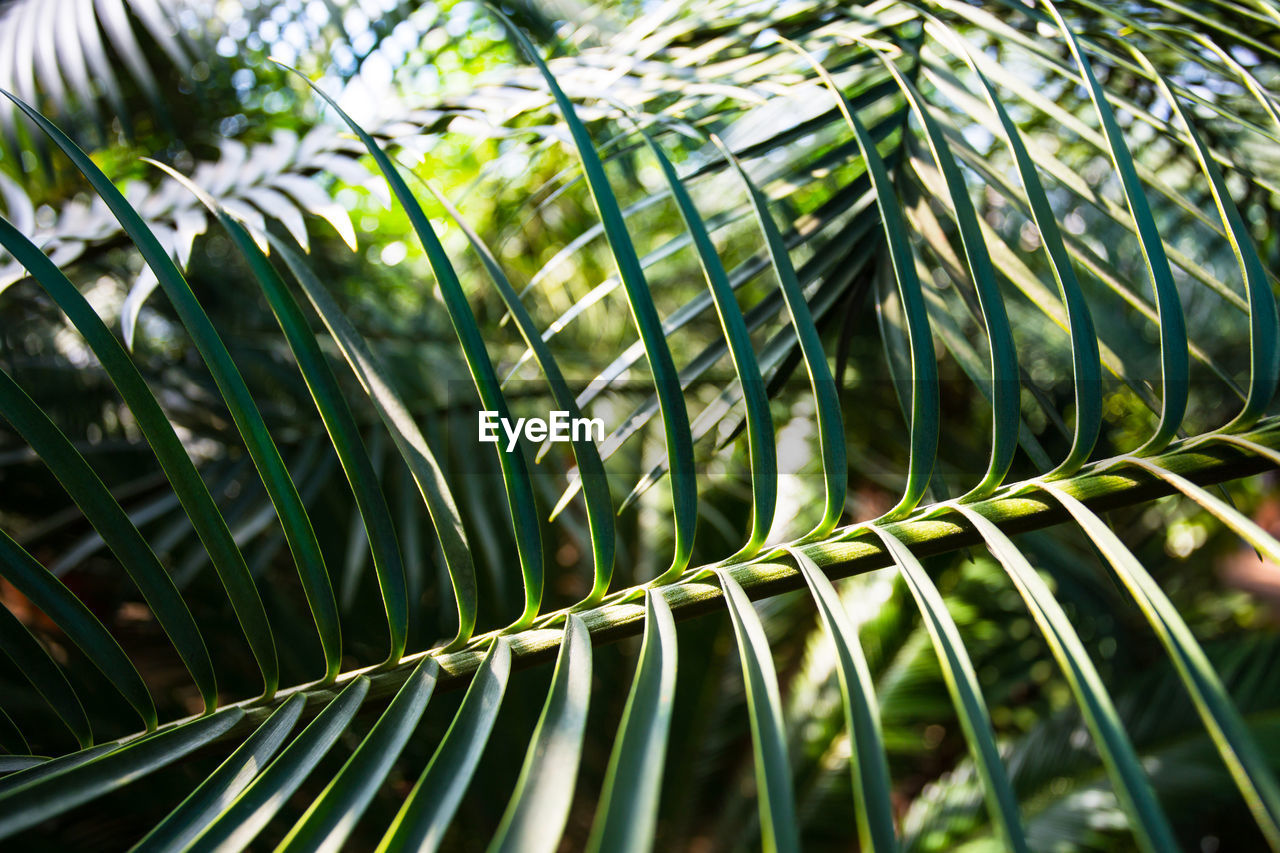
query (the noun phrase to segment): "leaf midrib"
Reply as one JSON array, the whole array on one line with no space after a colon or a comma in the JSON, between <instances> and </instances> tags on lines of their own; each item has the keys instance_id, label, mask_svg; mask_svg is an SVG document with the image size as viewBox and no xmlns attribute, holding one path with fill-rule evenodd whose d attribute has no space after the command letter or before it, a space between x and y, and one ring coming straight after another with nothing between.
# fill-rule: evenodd
<instances>
[{"instance_id":1,"label":"leaf midrib","mask_svg":"<svg viewBox=\"0 0 1280 853\"><path fill-rule=\"evenodd\" d=\"M296 691L307 695L301 723L313 717L356 677L366 674L372 681L362 714L385 703L372 700L391 698L424 657L439 650L428 650L406 656L397 666L388 669L377 665L344 672L331 684L310 683L280 690L269 703L255 697L221 707L243 707L246 716L217 739L243 739ZM1135 505L1177 493L1175 489L1119 456L1089 464L1076 477L1058 483L1096 512ZM1222 443L1204 447L1205 436L1182 441L1151 461L1203 486L1242 478L1275 468L1269 461ZM826 540L806 544L803 549L833 580L888 566L892 561L863 522L837 528ZM1070 516L1051 497L1030 493L1034 480L1007 485L995 497L972 504L1006 533L1014 534L1070 522ZM919 558L949 552L980 543L980 536L950 515L938 518L939 506L922 506L910 518L885 526ZM589 629L593 647L639 635L644 628L643 584L610 594L603 605L577 613ZM511 642L513 671L552 661L557 653L567 608L545 614L529 630L505 635ZM707 568L691 569L683 581L663 588L675 619L680 621L723 609L723 592ZM753 601L803 587L803 578L793 566L764 560L777 558L777 550L767 549L760 562L733 566L733 574ZM435 656L440 667L437 690L465 689L482 660L490 642L501 630L475 635L465 649ZM1272 417L1244 436L1259 444L1280 450L1280 417ZM197 718L191 717L160 725L161 732Z\"/></svg>"}]
</instances>

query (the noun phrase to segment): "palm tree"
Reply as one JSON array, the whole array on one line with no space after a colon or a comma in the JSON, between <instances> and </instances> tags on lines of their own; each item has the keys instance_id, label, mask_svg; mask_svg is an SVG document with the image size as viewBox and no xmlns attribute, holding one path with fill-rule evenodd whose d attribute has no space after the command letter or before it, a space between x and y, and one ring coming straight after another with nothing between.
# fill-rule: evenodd
<instances>
[{"instance_id":1,"label":"palm tree","mask_svg":"<svg viewBox=\"0 0 1280 853\"><path fill-rule=\"evenodd\" d=\"M1075 3L665 4L642 8L399 4L378 22L360 4L262 5L225 19L213 8L151 2L11 3L0 7L7 111L0 179L3 460L1 591L0 836L9 845L156 849L649 849L653 847L1111 849L1280 848L1273 634L1259 605L1227 593L1203 571L1245 541L1244 565L1280 563L1258 475L1280 464L1280 331L1275 302L1280 11L1269 1ZM605 420L605 439L478 443L477 411L512 420L558 411ZM381 114L369 87L376 55L403 87Z\"/></svg>"}]
</instances>

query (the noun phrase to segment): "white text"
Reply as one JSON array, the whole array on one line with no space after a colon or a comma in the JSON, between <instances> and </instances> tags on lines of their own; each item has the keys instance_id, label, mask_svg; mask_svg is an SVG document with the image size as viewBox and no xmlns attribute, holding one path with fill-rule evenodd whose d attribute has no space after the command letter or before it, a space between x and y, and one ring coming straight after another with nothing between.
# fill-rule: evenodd
<instances>
[{"instance_id":1,"label":"white text","mask_svg":"<svg viewBox=\"0 0 1280 853\"><path fill-rule=\"evenodd\" d=\"M478 417L478 440L483 443L500 443L499 427L507 440L506 449L509 453L514 450L521 434L531 442L562 442L587 440L604 441L604 423L602 418L571 418L568 411L550 411L548 419L536 418L517 418L513 424L509 419L500 417L498 412L490 410L480 410Z\"/></svg>"}]
</instances>

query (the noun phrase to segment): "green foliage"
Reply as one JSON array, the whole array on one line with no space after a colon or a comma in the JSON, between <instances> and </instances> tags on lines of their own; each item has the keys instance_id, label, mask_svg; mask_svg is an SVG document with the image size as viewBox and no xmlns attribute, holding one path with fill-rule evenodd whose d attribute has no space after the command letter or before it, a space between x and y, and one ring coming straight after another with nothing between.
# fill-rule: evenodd
<instances>
[{"instance_id":1,"label":"green foliage","mask_svg":"<svg viewBox=\"0 0 1280 853\"><path fill-rule=\"evenodd\" d=\"M0 74L15 109L0 111L0 720L0 837L6 844L159 850L956 849L1280 849L1274 571L1280 562L1273 469L1280 464L1280 329L1274 296L1280 247L1280 14L1266 2L822 4L508 5L392 3L376 21L357 3L221 5L109 0L82 21L16 0L0 7L0 44L23 45ZM604 420L606 438L483 447L474 432L477 410L534 418L556 409Z\"/></svg>"}]
</instances>

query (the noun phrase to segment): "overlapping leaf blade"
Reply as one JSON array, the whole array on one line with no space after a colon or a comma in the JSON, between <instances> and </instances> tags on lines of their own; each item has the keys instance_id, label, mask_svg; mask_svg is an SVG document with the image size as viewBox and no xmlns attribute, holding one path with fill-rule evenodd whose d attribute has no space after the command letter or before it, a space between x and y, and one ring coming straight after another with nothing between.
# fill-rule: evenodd
<instances>
[{"instance_id":1,"label":"overlapping leaf blade","mask_svg":"<svg viewBox=\"0 0 1280 853\"><path fill-rule=\"evenodd\" d=\"M798 826L794 809L794 795L782 716L782 706L772 656L763 627L746 594L727 568L717 573L734 628L746 689L754 752L763 850L772 851L798 851L800 846Z\"/></svg>"},{"instance_id":2,"label":"overlapping leaf blade","mask_svg":"<svg viewBox=\"0 0 1280 853\"><path fill-rule=\"evenodd\" d=\"M161 164L155 164L198 194L227 232L252 271L283 331L352 488L360 514L364 522L386 613L390 637L388 664L397 663L404 652L408 627L408 612L403 564L393 522L354 417L300 308L279 274L242 224L232 219L215 201L179 175ZM313 612L325 612L330 620L336 620L336 601L330 585L306 590Z\"/></svg>"},{"instance_id":3,"label":"overlapping leaf blade","mask_svg":"<svg viewBox=\"0 0 1280 853\"><path fill-rule=\"evenodd\" d=\"M1180 427L1187 405L1189 386L1187 343L1188 337L1180 299L1167 258L1164 241L1156 225L1147 199L1137 174L1133 159L1106 95L1070 25L1063 19L1051 0L1043 1L1057 24L1080 71L1101 123L1110 151L1111 158L1119 174L1129 208L1138 231L1140 245L1153 286L1159 318L1162 385L1163 394L1159 423L1155 432L1143 446L1144 451L1160 450L1171 441Z\"/></svg>"},{"instance_id":4,"label":"overlapping leaf blade","mask_svg":"<svg viewBox=\"0 0 1280 853\"><path fill-rule=\"evenodd\" d=\"M140 216L105 175L79 147L37 111L9 95L19 107L68 156L115 215L154 272L187 327L205 363L209 367L284 522L296 543L306 551L298 567L303 582L321 590L329 585L307 515L253 398L214 327L194 296L186 280ZM220 549L212 558L227 591L264 677L264 695L273 695L278 685L278 664L270 625L242 558ZM326 672L337 674L340 641L337 637L336 614L319 629L326 654Z\"/></svg>"},{"instance_id":5,"label":"overlapping leaf blade","mask_svg":"<svg viewBox=\"0 0 1280 853\"><path fill-rule=\"evenodd\" d=\"M583 487L590 530L594 567L593 586L582 604L590 605L602 598L608 590L614 566L616 546L611 497L606 474L598 449L589 434L579 436L576 430L572 432L571 444L578 464L578 479ZM497 260L484 242L449 200L431 188L433 194L463 230L472 246L480 257L513 320L547 380L555 402L574 421L582 417L582 413L567 384L558 364Z\"/></svg>"},{"instance_id":6,"label":"overlapping leaf blade","mask_svg":"<svg viewBox=\"0 0 1280 853\"><path fill-rule=\"evenodd\" d=\"M444 298L445 305L482 403L486 410L496 412L499 419L510 420L510 414L482 336L453 267L428 218L392 161L380 145L315 84L307 80L312 89L333 109L365 146L386 179L424 248ZM528 626L537 615L540 607L544 584L540 526L524 454L496 445L519 557L525 592L524 610L511 626L514 631Z\"/></svg>"},{"instance_id":7,"label":"overlapping leaf blade","mask_svg":"<svg viewBox=\"0 0 1280 853\"><path fill-rule=\"evenodd\" d=\"M671 462L674 515L675 550L671 566L654 581L659 584L674 580L684 572L691 558L697 517L697 489L688 416L675 366L635 248L595 147L573 106L525 34L501 13L495 10L528 58L537 66L553 96L572 137L620 275L628 301L652 371L655 389L660 401L668 456Z\"/></svg>"},{"instance_id":8,"label":"overlapping leaf blade","mask_svg":"<svg viewBox=\"0 0 1280 853\"><path fill-rule=\"evenodd\" d=\"M1003 565L1039 627L1072 689L1084 719L1114 783L1117 795L1130 819L1137 842L1145 851L1175 850L1174 834L1132 744L1123 729L1111 699L1069 619L1045 582L1009 538L975 509L959 503L955 508L979 532L994 556Z\"/></svg>"},{"instance_id":9,"label":"overlapping leaf blade","mask_svg":"<svg viewBox=\"0 0 1280 853\"><path fill-rule=\"evenodd\" d=\"M791 45L811 64L831 93L844 119L854 134L870 175L886 238L889 257L906 317L906 337L910 352L910 386L903 395L909 401L910 451L906 486L903 496L887 516L894 517L904 514L914 508L923 496L932 475L938 443L939 414L937 369L930 330L904 216L883 159L868 131L832 77L820 63L797 45Z\"/></svg>"},{"instance_id":10,"label":"overlapping leaf blade","mask_svg":"<svg viewBox=\"0 0 1280 853\"><path fill-rule=\"evenodd\" d=\"M0 608L0 652L7 656L74 736L81 747L89 746L93 739L90 723L80 699L65 675L47 651L21 622L6 608ZM29 749L21 733L6 716L6 720L12 729L8 734L7 743L12 751L25 752Z\"/></svg>"},{"instance_id":11,"label":"overlapping leaf blade","mask_svg":"<svg viewBox=\"0 0 1280 853\"><path fill-rule=\"evenodd\" d=\"M439 538L457 609L459 628L449 648L461 646L469 640L475 627L477 604L475 573L471 552L456 503L434 453L395 388L385 365L346 317L322 283L298 255L277 240L273 245L303 289L308 299L329 331L389 432L423 498Z\"/></svg>"},{"instance_id":12,"label":"overlapping leaf blade","mask_svg":"<svg viewBox=\"0 0 1280 853\"><path fill-rule=\"evenodd\" d=\"M677 642L674 623L669 606L660 591L650 590L645 593L645 632L638 665L611 756L588 846L589 851L629 851L647 853L652 847L658 808L658 801L672 714L677 656Z\"/></svg>"},{"instance_id":13,"label":"overlapping leaf blade","mask_svg":"<svg viewBox=\"0 0 1280 853\"><path fill-rule=\"evenodd\" d=\"M493 642L480 667L476 672L455 718L426 768L406 798L379 845L379 853L393 853L415 850L433 851L437 849L471 779L497 717L510 673L512 655L508 639L499 636Z\"/></svg>"},{"instance_id":14,"label":"overlapping leaf blade","mask_svg":"<svg viewBox=\"0 0 1280 853\"><path fill-rule=\"evenodd\" d=\"M1280 846L1280 788L1262 752L1191 631L1157 583L1110 528L1082 503L1058 485L1049 483L1044 486L1068 511L1107 559L1109 565L1133 597L1167 650L1224 760L1240 788L1263 833L1272 847Z\"/></svg>"},{"instance_id":15,"label":"overlapping leaf blade","mask_svg":"<svg viewBox=\"0 0 1280 853\"><path fill-rule=\"evenodd\" d=\"M224 810L205 826L196 828L198 833L187 848L190 852L229 849L242 849L248 845L285 803L345 730L360 707L368 691L369 679L363 675L353 680Z\"/></svg>"},{"instance_id":16,"label":"overlapping leaf blade","mask_svg":"<svg viewBox=\"0 0 1280 853\"><path fill-rule=\"evenodd\" d=\"M592 649L588 632L580 617L571 613L567 618L550 690L529 747L513 794L489 848L492 853L550 853L558 848L570 811L583 744L591 686Z\"/></svg>"},{"instance_id":17,"label":"overlapping leaf blade","mask_svg":"<svg viewBox=\"0 0 1280 853\"><path fill-rule=\"evenodd\" d=\"M225 732L244 716L241 708L231 708L136 741L85 763L63 768L0 793L0 838L6 838L51 817L125 785L137 778L176 761Z\"/></svg>"},{"instance_id":18,"label":"overlapping leaf blade","mask_svg":"<svg viewBox=\"0 0 1280 853\"><path fill-rule=\"evenodd\" d=\"M417 725L435 688L439 668L434 658L424 657L347 762L277 847L277 851L333 851L341 849Z\"/></svg>"},{"instance_id":19,"label":"overlapping leaf blade","mask_svg":"<svg viewBox=\"0 0 1280 853\"><path fill-rule=\"evenodd\" d=\"M267 762L288 736L300 716L305 700L304 694L294 693L212 773L134 847L133 851L158 851L184 848L200 831L207 822L254 780L263 764Z\"/></svg>"}]
</instances>

